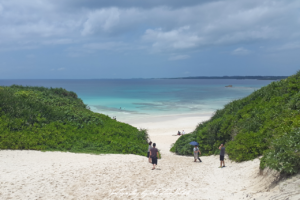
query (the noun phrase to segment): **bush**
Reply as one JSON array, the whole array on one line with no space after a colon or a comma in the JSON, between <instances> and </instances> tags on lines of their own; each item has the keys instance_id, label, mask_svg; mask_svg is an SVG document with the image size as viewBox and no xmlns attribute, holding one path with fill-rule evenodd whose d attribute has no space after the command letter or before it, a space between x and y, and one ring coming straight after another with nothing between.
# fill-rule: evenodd
<instances>
[{"instance_id":1,"label":"bush","mask_svg":"<svg viewBox=\"0 0 300 200\"><path fill-rule=\"evenodd\" d=\"M148 146L148 135L146 130L139 130L127 124L118 122L102 114L94 113L85 107L88 107L77 96L74 92L70 92L60 88L26 87L14 85L10 87L0 87L0 149L27 149L40 150L63 151L90 153L120 153L129 154L146 155Z\"/></svg>"},{"instance_id":2,"label":"bush","mask_svg":"<svg viewBox=\"0 0 300 200\"><path fill-rule=\"evenodd\" d=\"M226 150L232 160L239 162L253 159L259 156L264 152L262 151L268 147L266 142L264 136L258 133L250 132L247 133L240 133L236 136L234 140L227 143L227 145Z\"/></svg>"},{"instance_id":3,"label":"bush","mask_svg":"<svg viewBox=\"0 0 300 200\"><path fill-rule=\"evenodd\" d=\"M199 144L203 154L208 155L215 154L219 152L218 148L221 143L226 143L226 151L231 159L237 161L243 161L250 160L262 155L269 150L275 140L285 135L289 136L293 129L300 127L300 71L294 75L286 79L274 82L254 92L248 96L242 99L233 101L223 107L223 109L219 110L213 115L211 119L198 125L191 135L186 138L179 139L174 145L171 150L176 153L189 155L190 153L187 147L188 138L194 138ZM284 145L284 142L277 145ZM290 160L291 164L295 161Z\"/></svg>"},{"instance_id":4,"label":"bush","mask_svg":"<svg viewBox=\"0 0 300 200\"><path fill-rule=\"evenodd\" d=\"M191 141L195 141L195 135L190 134L187 134L180 136L176 142L171 149L171 152L178 153L176 154L183 155L189 155L193 154L193 146L189 144Z\"/></svg>"},{"instance_id":5,"label":"bush","mask_svg":"<svg viewBox=\"0 0 300 200\"><path fill-rule=\"evenodd\" d=\"M300 129L298 128L283 136L276 139L272 141L270 149L266 152L261 160L260 168L263 169L266 167L279 171L282 173L291 174L295 174L299 172L300 170Z\"/></svg>"}]
</instances>

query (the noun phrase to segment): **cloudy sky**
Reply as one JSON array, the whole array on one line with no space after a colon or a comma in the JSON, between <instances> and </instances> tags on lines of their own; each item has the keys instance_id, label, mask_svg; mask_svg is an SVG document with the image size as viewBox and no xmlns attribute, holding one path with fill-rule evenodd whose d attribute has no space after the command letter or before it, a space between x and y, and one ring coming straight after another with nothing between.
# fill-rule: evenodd
<instances>
[{"instance_id":1,"label":"cloudy sky","mask_svg":"<svg viewBox=\"0 0 300 200\"><path fill-rule=\"evenodd\" d=\"M141 78L164 77L202 76L245 75L291 75L300 69L300 0L294 0L0 0L0 78Z\"/></svg>"}]
</instances>

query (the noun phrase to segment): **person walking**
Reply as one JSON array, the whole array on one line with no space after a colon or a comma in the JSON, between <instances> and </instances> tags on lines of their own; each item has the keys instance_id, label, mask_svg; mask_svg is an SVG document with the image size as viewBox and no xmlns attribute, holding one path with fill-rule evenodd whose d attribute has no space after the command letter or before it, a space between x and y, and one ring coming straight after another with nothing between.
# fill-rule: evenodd
<instances>
[{"instance_id":1,"label":"person walking","mask_svg":"<svg viewBox=\"0 0 300 200\"><path fill-rule=\"evenodd\" d=\"M196 144L193 149L194 153L194 162L196 162L198 158L199 162L202 162L200 158L199 157L199 152L201 156L201 153L198 147L197 146Z\"/></svg>"},{"instance_id":2,"label":"person walking","mask_svg":"<svg viewBox=\"0 0 300 200\"><path fill-rule=\"evenodd\" d=\"M186 134L185 133L184 129L182 132L182 135Z\"/></svg>"},{"instance_id":3,"label":"person walking","mask_svg":"<svg viewBox=\"0 0 300 200\"><path fill-rule=\"evenodd\" d=\"M150 155L150 150L152 147L152 142L151 141L147 144L149 144L148 149L147 155L149 163L153 162L152 161Z\"/></svg>"},{"instance_id":4,"label":"person walking","mask_svg":"<svg viewBox=\"0 0 300 200\"><path fill-rule=\"evenodd\" d=\"M222 143L219 147L220 151L220 167L218 168L222 168L222 163L224 168L225 166L224 158L225 152L225 148L223 144Z\"/></svg>"},{"instance_id":5,"label":"person walking","mask_svg":"<svg viewBox=\"0 0 300 200\"><path fill-rule=\"evenodd\" d=\"M156 143L153 143L153 148L150 149L150 156L152 160L153 167L152 170L154 170L157 164L157 160L159 157L158 149L156 147Z\"/></svg>"}]
</instances>

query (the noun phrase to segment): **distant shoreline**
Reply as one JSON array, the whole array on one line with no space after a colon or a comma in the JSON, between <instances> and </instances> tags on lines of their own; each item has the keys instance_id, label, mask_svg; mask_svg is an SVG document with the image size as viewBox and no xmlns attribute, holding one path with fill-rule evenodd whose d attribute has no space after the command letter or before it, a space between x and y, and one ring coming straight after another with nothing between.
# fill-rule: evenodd
<instances>
[{"instance_id":1,"label":"distant shoreline","mask_svg":"<svg viewBox=\"0 0 300 200\"><path fill-rule=\"evenodd\" d=\"M287 76L197 76L195 77L186 77L168 78L161 78L164 79L237 79L242 80L247 79L264 80L279 80L284 79L289 77Z\"/></svg>"},{"instance_id":2,"label":"distant shoreline","mask_svg":"<svg viewBox=\"0 0 300 200\"><path fill-rule=\"evenodd\" d=\"M290 77L288 76L195 76L193 77L182 77L164 78L98 78L80 79L2 79L0 78L1 81L21 80L36 80L34 81L41 80L43 81L48 80L48 81L55 80L81 80L79 81L88 80L144 80L163 79L235 79L242 80L246 79L263 80L279 80L284 79Z\"/></svg>"}]
</instances>

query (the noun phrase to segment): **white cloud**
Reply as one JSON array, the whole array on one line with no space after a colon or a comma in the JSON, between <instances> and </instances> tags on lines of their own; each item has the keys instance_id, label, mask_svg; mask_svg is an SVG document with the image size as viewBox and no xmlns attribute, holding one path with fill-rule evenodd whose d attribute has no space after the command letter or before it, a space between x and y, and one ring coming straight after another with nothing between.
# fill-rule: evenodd
<instances>
[{"instance_id":1,"label":"white cloud","mask_svg":"<svg viewBox=\"0 0 300 200\"><path fill-rule=\"evenodd\" d=\"M145 11L137 8L122 9L114 7L112 8L106 8L98 9L91 11L87 14L87 18L83 24L83 27L81 33L83 36L98 35L114 35L123 34L132 31L138 23L143 23L149 19L149 11Z\"/></svg>"},{"instance_id":2,"label":"white cloud","mask_svg":"<svg viewBox=\"0 0 300 200\"><path fill-rule=\"evenodd\" d=\"M247 44L250 42L259 42L282 39L286 40L290 37L291 33L297 32L295 29L298 19L292 16L296 14L295 8L300 8L300 2L292 1L288 4L282 1L270 1L266 0L262 2L257 0L251 1L241 1L233 0L231 1L224 1L208 3L208 4L174 10L170 10L166 8L160 8L161 10L152 10L152 12L158 12L153 15L158 22L158 18L167 19L170 27L162 22L159 28L146 30L142 38L151 43L154 50L164 50L175 51L181 49L191 49L215 46L220 46L236 44ZM212 10L217 14L212 14ZM174 19L177 22L174 25ZM162 10L164 15L161 14Z\"/></svg>"},{"instance_id":3,"label":"white cloud","mask_svg":"<svg viewBox=\"0 0 300 200\"><path fill-rule=\"evenodd\" d=\"M296 42L291 43L287 43L282 45L279 47L275 48L275 50L280 50L278 51L287 50L291 50L300 49L300 42L294 41Z\"/></svg>"},{"instance_id":4,"label":"white cloud","mask_svg":"<svg viewBox=\"0 0 300 200\"><path fill-rule=\"evenodd\" d=\"M0 23L0 36L2 39L1 49L9 50L29 48L27 46L37 46L53 44L58 45L66 42L66 41L76 37L76 31L75 31L80 23L81 15L77 13L67 13L64 11L60 10L50 1L40 1L38 0L26 1L11 0L2 2L4 8L1 14Z\"/></svg>"},{"instance_id":5,"label":"white cloud","mask_svg":"<svg viewBox=\"0 0 300 200\"><path fill-rule=\"evenodd\" d=\"M2 12L3 11L3 7L1 3L0 4L0 16Z\"/></svg>"},{"instance_id":6,"label":"white cloud","mask_svg":"<svg viewBox=\"0 0 300 200\"><path fill-rule=\"evenodd\" d=\"M82 35L84 35L84 36L93 34L97 33L97 29L99 29L103 31L108 31L112 28L117 25L119 21L120 15L119 9L115 8L110 8L112 9L103 9L94 11L89 13L87 19L83 25Z\"/></svg>"},{"instance_id":7,"label":"white cloud","mask_svg":"<svg viewBox=\"0 0 300 200\"><path fill-rule=\"evenodd\" d=\"M11 0L0 2L0 25L1 49L20 49L33 46L37 47L45 45L63 45L82 44L85 48L97 50L111 50L116 48L126 52L128 43L136 43L130 48L135 48L146 45L151 52L164 52L179 54L188 54L190 50L209 47L229 45L236 45L243 46L251 42L278 41L287 44L299 39L299 17L300 1L296 0L285 1L281 0L246 0L208 1L202 4L173 8L162 6L148 8L128 7L102 7L83 6L86 2L76 9L71 6L78 5L72 1L61 3L49 0Z\"/></svg>"},{"instance_id":8,"label":"white cloud","mask_svg":"<svg viewBox=\"0 0 300 200\"><path fill-rule=\"evenodd\" d=\"M97 52L98 51L113 51L124 52L122 51L128 52L129 50L133 50L140 49L140 50L144 49L144 47L135 45L136 44L129 44L122 42L102 42L104 43L99 42L97 43L88 43L78 47L78 46L71 47L67 49L66 50L68 56L73 57L81 57L85 56L89 54L93 54Z\"/></svg>"},{"instance_id":9,"label":"white cloud","mask_svg":"<svg viewBox=\"0 0 300 200\"><path fill-rule=\"evenodd\" d=\"M241 48L238 48L232 51L232 54L235 55L246 55L250 54L250 51L244 48L240 47Z\"/></svg>"},{"instance_id":10,"label":"white cloud","mask_svg":"<svg viewBox=\"0 0 300 200\"><path fill-rule=\"evenodd\" d=\"M182 60L190 58L190 56L188 55L177 55L169 57L169 60L173 60L171 61L176 60Z\"/></svg>"},{"instance_id":11,"label":"white cloud","mask_svg":"<svg viewBox=\"0 0 300 200\"><path fill-rule=\"evenodd\" d=\"M45 40L41 42L41 44L46 45L56 45L65 44L69 44L73 43L73 40L71 39L66 38L62 38L60 39L55 39Z\"/></svg>"},{"instance_id":12,"label":"white cloud","mask_svg":"<svg viewBox=\"0 0 300 200\"><path fill-rule=\"evenodd\" d=\"M150 29L146 30L145 35L144 33L143 39L147 41L153 42L152 47L158 50L175 49L183 49L192 48L198 46L201 41L201 37L200 39L195 33L191 33L190 31L190 27L189 26L185 26L174 30L164 32L162 29L158 29L154 30Z\"/></svg>"},{"instance_id":13,"label":"white cloud","mask_svg":"<svg viewBox=\"0 0 300 200\"><path fill-rule=\"evenodd\" d=\"M131 45L121 42L106 42L102 43L90 43L83 46L83 48L84 48L92 50L127 50L132 48Z\"/></svg>"}]
</instances>

